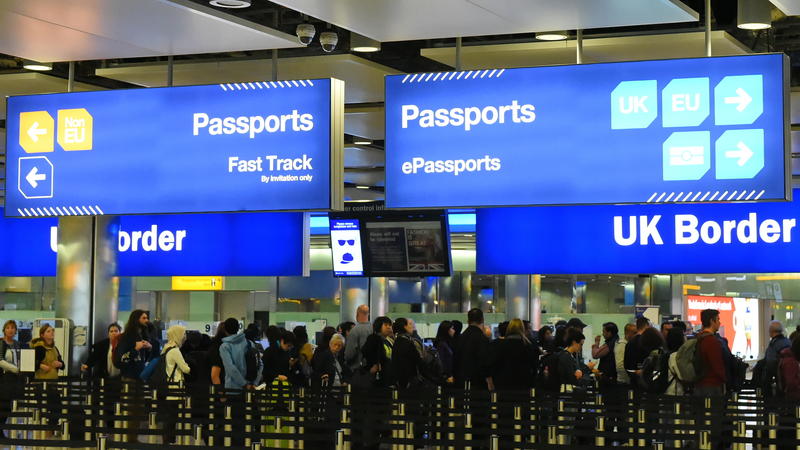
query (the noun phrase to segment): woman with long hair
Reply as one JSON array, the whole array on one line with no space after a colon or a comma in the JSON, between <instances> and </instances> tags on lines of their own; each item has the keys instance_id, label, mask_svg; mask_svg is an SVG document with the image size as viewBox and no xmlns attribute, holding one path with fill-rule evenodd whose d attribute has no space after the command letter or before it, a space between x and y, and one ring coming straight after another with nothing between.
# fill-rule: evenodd
<instances>
[{"instance_id":1,"label":"woman with long hair","mask_svg":"<svg viewBox=\"0 0 800 450\"><path fill-rule=\"evenodd\" d=\"M453 337L455 333L452 322L446 320L441 322L438 328L435 340L434 341L434 345L437 350L442 365L443 375L449 384L453 382L453 357L454 353L453 342Z\"/></svg>"},{"instance_id":2,"label":"woman with long hair","mask_svg":"<svg viewBox=\"0 0 800 450\"><path fill-rule=\"evenodd\" d=\"M167 342L161 353L161 357L165 359L165 367L168 384L168 391L179 391L185 378L190 372L190 368L186 362L180 350L186 335L186 329L180 325L173 325L167 331ZM167 396L167 402L163 417L165 433L163 442L171 444L175 442L175 424L177 420L178 411L180 407L181 396Z\"/></svg>"},{"instance_id":3,"label":"woman with long hair","mask_svg":"<svg viewBox=\"0 0 800 450\"><path fill-rule=\"evenodd\" d=\"M504 339L499 339L491 343L492 352L492 378L495 388L499 391L526 391L534 385L538 356L537 348L531 343L525 334L524 323L516 317L509 322Z\"/></svg>"}]
</instances>

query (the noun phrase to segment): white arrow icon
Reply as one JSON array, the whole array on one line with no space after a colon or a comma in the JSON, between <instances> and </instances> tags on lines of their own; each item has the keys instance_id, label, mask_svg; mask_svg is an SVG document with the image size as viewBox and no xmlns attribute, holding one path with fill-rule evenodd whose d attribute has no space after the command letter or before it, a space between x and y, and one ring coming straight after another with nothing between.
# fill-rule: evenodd
<instances>
[{"instance_id":1,"label":"white arrow icon","mask_svg":"<svg viewBox=\"0 0 800 450\"><path fill-rule=\"evenodd\" d=\"M34 142L38 142L39 136L47 133L47 130L38 128L40 123L34 122L27 131L27 133Z\"/></svg>"},{"instance_id":2,"label":"white arrow icon","mask_svg":"<svg viewBox=\"0 0 800 450\"><path fill-rule=\"evenodd\" d=\"M725 158L737 158L739 159L737 163L740 167L745 165L754 154L754 152L746 145L741 141L737 144L738 150L725 151Z\"/></svg>"},{"instance_id":3,"label":"white arrow icon","mask_svg":"<svg viewBox=\"0 0 800 450\"><path fill-rule=\"evenodd\" d=\"M727 104L738 104L736 108L738 112L742 112L751 102L752 98L745 90L741 88L737 88L735 92L736 92L737 96L733 97L725 97L724 101Z\"/></svg>"},{"instance_id":4,"label":"white arrow icon","mask_svg":"<svg viewBox=\"0 0 800 450\"><path fill-rule=\"evenodd\" d=\"M32 187L34 188L38 187L38 182L46 180L47 176L46 174L38 174L38 167L33 167L26 176L25 178Z\"/></svg>"}]
</instances>

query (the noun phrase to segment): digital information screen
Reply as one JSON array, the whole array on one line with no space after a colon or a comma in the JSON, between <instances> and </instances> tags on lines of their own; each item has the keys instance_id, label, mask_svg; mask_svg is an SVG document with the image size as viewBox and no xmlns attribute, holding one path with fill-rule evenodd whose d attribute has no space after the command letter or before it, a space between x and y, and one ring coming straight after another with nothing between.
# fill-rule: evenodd
<instances>
[{"instance_id":1,"label":"digital information screen","mask_svg":"<svg viewBox=\"0 0 800 450\"><path fill-rule=\"evenodd\" d=\"M697 296L689 295L687 299L687 320L696 328L702 325L700 316L703 309L717 309L720 313L721 326L719 332L721 336L727 339L729 348L733 354L747 360L755 360L759 355L760 338L761 334L759 320L759 299L754 298Z\"/></svg>"},{"instance_id":2,"label":"digital information screen","mask_svg":"<svg viewBox=\"0 0 800 450\"><path fill-rule=\"evenodd\" d=\"M333 260L334 276L364 276L364 271L359 220L357 219L330 219L330 225L331 247Z\"/></svg>"},{"instance_id":3,"label":"digital information screen","mask_svg":"<svg viewBox=\"0 0 800 450\"><path fill-rule=\"evenodd\" d=\"M369 262L369 271L372 276L389 276L394 275L401 276L408 273L425 273L436 274L450 272L447 241L442 232L442 223L438 221L378 222L366 222L366 257Z\"/></svg>"},{"instance_id":4,"label":"digital information screen","mask_svg":"<svg viewBox=\"0 0 800 450\"><path fill-rule=\"evenodd\" d=\"M85 215L340 209L342 205L343 81L323 79L87 92L9 97L7 105L7 165L6 215L20 217Z\"/></svg>"},{"instance_id":5,"label":"digital information screen","mask_svg":"<svg viewBox=\"0 0 800 450\"><path fill-rule=\"evenodd\" d=\"M391 208L745 201L790 199L788 116L788 59L783 53L741 56L611 63L514 69L502 69L386 76L385 82L386 166L386 205Z\"/></svg>"}]
</instances>

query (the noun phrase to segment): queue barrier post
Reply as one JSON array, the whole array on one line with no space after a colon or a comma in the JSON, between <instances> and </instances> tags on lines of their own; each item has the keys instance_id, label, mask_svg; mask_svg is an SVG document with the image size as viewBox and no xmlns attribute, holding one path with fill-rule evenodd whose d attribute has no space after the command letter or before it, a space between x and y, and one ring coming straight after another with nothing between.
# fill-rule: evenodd
<instances>
[{"instance_id":1,"label":"queue barrier post","mask_svg":"<svg viewBox=\"0 0 800 450\"><path fill-rule=\"evenodd\" d=\"M245 395L246 404L245 407L246 412L245 417L245 438L244 442L246 447L250 447L252 444L252 439L251 434L253 430L252 426L253 420L251 405L253 405L253 391L247 391Z\"/></svg>"},{"instance_id":2,"label":"queue barrier post","mask_svg":"<svg viewBox=\"0 0 800 450\"><path fill-rule=\"evenodd\" d=\"M107 450L108 436L106 435L98 435L97 438L97 450Z\"/></svg>"},{"instance_id":3,"label":"queue barrier post","mask_svg":"<svg viewBox=\"0 0 800 450\"><path fill-rule=\"evenodd\" d=\"M451 396L448 399L448 418L447 427L448 431L447 438L450 442L451 441L455 440L455 435L453 431L456 425L454 420L455 414L455 398ZM455 447L449 445L448 450L454 449Z\"/></svg>"},{"instance_id":4,"label":"queue barrier post","mask_svg":"<svg viewBox=\"0 0 800 450\"><path fill-rule=\"evenodd\" d=\"M70 439L70 432L69 421L66 419L61 419L59 423L60 427L60 431L61 437L62 440L66 441Z\"/></svg>"},{"instance_id":5,"label":"queue barrier post","mask_svg":"<svg viewBox=\"0 0 800 450\"><path fill-rule=\"evenodd\" d=\"M151 411L148 415L148 428L150 431L154 431L158 430L158 419L157 412ZM148 434L147 440L149 444L156 444L157 434Z\"/></svg>"},{"instance_id":6,"label":"queue barrier post","mask_svg":"<svg viewBox=\"0 0 800 450\"><path fill-rule=\"evenodd\" d=\"M646 446L646 441L645 436L647 435L647 431L645 427L646 419L646 411L643 409L639 409L637 412L637 421L639 425L638 431L639 435L638 446L642 447Z\"/></svg>"},{"instance_id":7,"label":"queue barrier post","mask_svg":"<svg viewBox=\"0 0 800 450\"><path fill-rule=\"evenodd\" d=\"M344 431L340 429L336 431L336 438L335 449L338 450L344 450Z\"/></svg>"},{"instance_id":8,"label":"queue barrier post","mask_svg":"<svg viewBox=\"0 0 800 450\"><path fill-rule=\"evenodd\" d=\"M734 427L733 438L746 438L746 423L744 420L740 420L734 423ZM746 450L746 445L741 442L733 442L733 450Z\"/></svg>"},{"instance_id":9,"label":"queue barrier post","mask_svg":"<svg viewBox=\"0 0 800 450\"><path fill-rule=\"evenodd\" d=\"M84 413L86 417L84 421L84 426L89 429L92 425L92 421L91 416L92 416L92 412L91 408L84 409ZM93 399L93 395L91 393L86 396L86 406L91 407L94 403ZM93 440L92 437L92 433L88 431L84 431L84 440L89 441ZM98 425L100 425L99 422L98 420Z\"/></svg>"},{"instance_id":10,"label":"queue barrier post","mask_svg":"<svg viewBox=\"0 0 800 450\"><path fill-rule=\"evenodd\" d=\"M681 404L677 402L674 405L674 413L676 417L674 421L675 425L681 425L683 420L676 418L681 416ZM682 448L683 441L680 439L675 439L673 442L673 447L678 448ZM675 430L680 434L683 434L683 432L679 430Z\"/></svg>"},{"instance_id":11,"label":"queue barrier post","mask_svg":"<svg viewBox=\"0 0 800 450\"><path fill-rule=\"evenodd\" d=\"M500 449L499 440L499 436L495 434L492 434L490 438L490 450L498 450Z\"/></svg>"},{"instance_id":12,"label":"queue barrier post","mask_svg":"<svg viewBox=\"0 0 800 450\"><path fill-rule=\"evenodd\" d=\"M203 433L203 429L202 425L198 424L197 423L194 427L194 436L193 434L194 441L194 445L198 446L201 445L202 441Z\"/></svg>"},{"instance_id":13,"label":"queue barrier post","mask_svg":"<svg viewBox=\"0 0 800 450\"><path fill-rule=\"evenodd\" d=\"M346 436L350 436L351 432L350 421L348 411L347 409L341 409L341 416L340 421L343 428L340 430L343 434L343 450L347 445L347 441ZM394 429L393 432L394 434Z\"/></svg>"},{"instance_id":14,"label":"queue barrier post","mask_svg":"<svg viewBox=\"0 0 800 450\"><path fill-rule=\"evenodd\" d=\"M522 423L521 425L522 417L522 411L521 406L514 406L513 415L514 413L513 438L514 442L518 444L522 442Z\"/></svg>"},{"instance_id":15,"label":"queue barrier post","mask_svg":"<svg viewBox=\"0 0 800 450\"><path fill-rule=\"evenodd\" d=\"M260 442L253 442L250 446L250 450L261 450L262 448L262 446Z\"/></svg>"},{"instance_id":16,"label":"queue barrier post","mask_svg":"<svg viewBox=\"0 0 800 450\"><path fill-rule=\"evenodd\" d=\"M232 415L232 410L231 406L227 405L225 407L225 423L223 429L225 433L223 440L225 447L231 447L232 438L231 440L232 425L231 423L233 418Z\"/></svg>"},{"instance_id":17,"label":"queue barrier post","mask_svg":"<svg viewBox=\"0 0 800 450\"><path fill-rule=\"evenodd\" d=\"M550 445L557 445L558 443L558 429L557 425L549 425L548 428L548 432L547 443Z\"/></svg>"},{"instance_id":18,"label":"queue barrier post","mask_svg":"<svg viewBox=\"0 0 800 450\"><path fill-rule=\"evenodd\" d=\"M796 438L800 443L800 406L797 406L795 411L796 423Z\"/></svg>"},{"instance_id":19,"label":"queue barrier post","mask_svg":"<svg viewBox=\"0 0 800 450\"><path fill-rule=\"evenodd\" d=\"M627 400L628 400L626 408L626 420L629 424L628 429L629 436L628 443L628 447L633 447L635 441L633 437L635 433L633 425L634 421L633 415L631 413L634 407L635 393L633 390L629 390L627 394Z\"/></svg>"},{"instance_id":20,"label":"queue barrier post","mask_svg":"<svg viewBox=\"0 0 800 450\"><path fill-rule=\"evenodd\" d=\"M473 436L471 432L473 424L472 423L472 414L470 413L466 413L465 416L465 432L464 436L465 440L470 441L471 441ZM472 447L466 447L468 449Z\"/></svg>"},{"instance_id":21,"label":"queue barrier post","mask_svg":"<svg viewBox=\"0 0 800 450\"><path fill-rule=\"evenodd\" d=\"M410 421L405 423L405 438L408 439L413 439L414 437L414 423ZM412 444L408 444L404 446L405 450L414 450L414 445Z\"/></svg>"},{"instance_id":22,"label":"queue barrier post","mask_svg":"<svg viewBox=\"0 0 800 450\"><path fill-rule=\"evenodd\" d=\"M769 450L777 450L777 446L774 441L777 440L777 430L779 419L778 415L774 412L768 413L768 424L769 428L768 435L770 442L768 446Z\"/></svg>"},{"instance_id":23,"label":"queue barrier post","mask_svg":"<svg viewBox=\"0 0 800 450\"><path fill-rule=\"evenodd\" d=\"M605 433L605 418L601 415L595 416L596 424L595 430L599 433ZM605 446L605 437L601 435L595 436L595 446Z\"/></svg>"},{"instance_id":24,"label":"queue barrier post","mask_svg":"<svg viewBox=\"0 0 800 450\"><path fill-rule=\"evenodd\" d=\"M114 428L118 431L124 429L126 424L123 414L122 405L121 403L116 403L114 412L117 419L114 422ZM116 433L112 436L114 441L122 441L123 439L122 434Z\"/></svg>"},{"instance_id":25,"label":"queue barrier post","mask_svg":"<svg viewBox=\"0 0 800 450\"><path fill-rule=\"evenodd\" d=\"M493 432L497 431L498 425L497 426L498 412L498 400L496 391L492 391L490 395L490 404L491 404L490 408L491 412L490 416L491 420L490 419L491 424L490 427Z\"/></svg>"},{"instance_id":26,"label":"queue barrier post","mask_svg":"<svg viewBox=\"0 0 800 450\"><path fill-rule=\"evenodd\" d=\"M653 443L653 450L664 450L665 447L664 442L658 442L658 441Z\"/></svg>"},{"instance_id":27,"label":"queue barrier post","mask_svg":"<svg viewBox=\"0 0 800 450\"><path fill-rule=\"evenodd\" d=\"M529 443L534 444L537 442L536 435L539 430L536 424L537 420L536 407L531 407L529 416L530 424L528 432L530 437L529 439ZM530 388L530 398L535 401L536 397L536 392L535 388Z\"/></svg>"},{"instance_id":28,"label":"queue barrier post","mask_svg":"<svg viewBox=\"0 0 800 450\"><path fill-rule=\"evenodd\" d=\"M701 430L699 434L699 450L711 450L710 432L707 430Z\"/></svg>"}]
</instances>

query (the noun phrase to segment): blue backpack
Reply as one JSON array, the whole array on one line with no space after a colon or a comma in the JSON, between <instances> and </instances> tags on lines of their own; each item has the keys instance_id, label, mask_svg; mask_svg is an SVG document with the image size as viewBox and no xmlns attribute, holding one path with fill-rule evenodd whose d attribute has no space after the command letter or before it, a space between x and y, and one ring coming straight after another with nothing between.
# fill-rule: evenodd
<instances>
[{"instance_id":1,"label":"blue backpack","mask_svg":"<svg viewBox=\"0 0 800 450\"><path fill-rule=\"evenodd\" d=\"M167 385L173 381L177 365L173 369L169 377L167 376L166 369L166 357L169 352L177 348L178 347L171 347L162 355L160 355L150 360L140 375L140 379L152 387L161 387Z\"/></svg>"}]
</instances>

